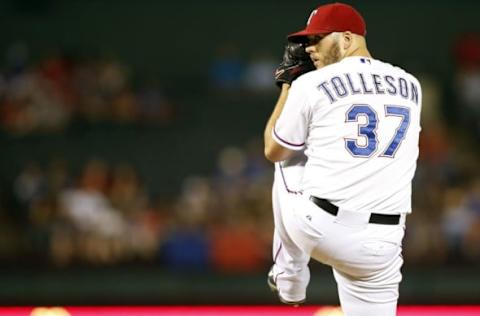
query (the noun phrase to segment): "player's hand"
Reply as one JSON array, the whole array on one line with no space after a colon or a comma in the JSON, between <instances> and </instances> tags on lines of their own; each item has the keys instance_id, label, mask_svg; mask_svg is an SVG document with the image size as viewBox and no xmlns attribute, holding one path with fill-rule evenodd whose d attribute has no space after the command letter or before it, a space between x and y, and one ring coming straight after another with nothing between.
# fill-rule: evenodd
<instances>
[{"instance_id":1,"label":"player's hand","mask_svg":"<svg viewBox=\"0 0 480 316\"><path fill-rule=\"evenodd\" d=\"M316 69L312 61L309 56L305 51L305 45L301 43L288 42L285 47L282 63L278 67L275 72L275 81L277 86L281 87L285 83L290 84L297 78L301 75L305 73Z\"/></svg>"}]
</instances>

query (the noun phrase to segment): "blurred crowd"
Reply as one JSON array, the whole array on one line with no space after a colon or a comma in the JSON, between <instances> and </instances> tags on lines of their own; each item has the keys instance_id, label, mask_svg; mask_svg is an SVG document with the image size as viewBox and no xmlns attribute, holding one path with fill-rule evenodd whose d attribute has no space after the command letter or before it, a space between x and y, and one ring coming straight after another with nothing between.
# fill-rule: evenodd
<instances>
[{"instance_id":1,"label":"blurred crowd","mask_svg":"<svg viewBox=\"0 0 480 316\"><path fill-rule=\"evenodd\" d=\"M442 90L442 83L428 76L421 76L424 91L422 121L422 130L420 142L420 157L414 185L414 213L410 216L407 230L406 257L417 264L428 263L457 263L480 262L480 170L478 166L480 159L480 152L478 145L480 138L480 34L465 33L459 36L453 46L454 67L452 79L447 81L446 87ZM443 113L439 110L443 107Z\"/></svg>"},{"instance_id":2,"label":"blurred crowd","mask_svg":"<svg viewBox=\"0 0 480 316\"><path fill-rule=\"evenodd\" d=\"M262 138L253 138L245 144L225 147L217 154L215 169L209 174L186 177L178 193L172 196L152 196L136 166L129 162L114 164L100 158L93 158L76 167L61 158L42 163L33 160L23 165L0 198L0 259L15 264L33 259L35 264L62 267L80 264L91 265L109 265L134 263L153 264L173 269L206 269L225 272L265 271L270 264L273 227L271 207L271 188L274 167L264 159ZM470 35L459 39L455 47L455 74L453 82L445 83L429 73L418 73L424 92L420 158L414 183L413 212L408 218L404 249L406 264L426 264L431 265L480 263L480 178L478 141L480 137L480 38ZM126 66L113 59L93 59L73 62L67 58L54 56L45 59L36 66L28 66L21 61L22 49L18 47L1 78L0 93L1 128L8 134L31 134L65 130L79 119L94 122L110 121L160 125L170 123L174 115L173 103L156 87L132 87ZM268 53L256 52L247 63L242 60L234 45L226 44L221 46L207 73L211 89L207 93L223 94L233 93L240 84L242 91L274 94L276 88L271 77L276 63Z\"/></svg>"},{"instance_id":3,"label":"blurred crowd","mask_svg":"<svg viewBox=\"0 0 480 316\"><path fill-rule=\"evenodd\" d=\"M239 48L235 43L225 42L217 47L212 61L208 70L209 82L212 93L235 94L241 93L260 94L272 94L278 89L273 83L273 74L278 64L278 60L268 50L262 49L258 49L254 51L247 56L242 55Z\"/></svg>"},{"instance_id":4,"label":"blurred crowd","mask_svg":"<svg viewBox=\"0 0 480 316\"><path fill-rule=\"evenodd\" d=\"M451 112L457 113L455 116L460 124L469 131L476 141L480 141L480 50L480 38L479 34L473 33L466 33L459 36L453 48L453 55L455 59L455 69L453 85L452 85L455 103L455 109Z\"/></svg>"},{"instance_id":5,"label":"blurred crowd","mask_svg":"<svg viewBox=\"0 0 480 316\"><path fill-rule=\"evenodd\" d=\"M148 194L141 177L132 165L126 163L112 165L101 159L91 159L77 172L72 171L65 161L54 159L45 166L33 161L25 165L12 183L12 199L3 202L0 223L0 229L5 232L0 243L0 257L12 256L29 260L35 258L35 265L50 264L61 267L76 264L107 265L125 263L153 263L174 269L212 269L228 272L258 271L264 269L270 258L270 244L272 229L270 206L271 169L262 156L263 152L260 141L253 141L244 148L228 147L219 154L216 172L210 176L193 176L185 179L178 197L159 197L157 202Z\"/></svg>"},{"instance_id":6,"label":"blurred crowd","mask_svg":"<svg viewBox=\"0 0 480 316\"><path fill-rule=\"evenodd\" d=\"M63 53L53 53L34 63L30 60L27 46L21 43L15 43L8 49L5 68L0 75L0 127L10 134L21 135L40 133L60 132L77 122L95 123L110 122L125 124L136 124L161 126L170 124L175 114L175 107L158 84L153 81L138 88L134 88L129 70L123 63L111 56L82 58L70 56Z\"/></svg>"}]
</instances>

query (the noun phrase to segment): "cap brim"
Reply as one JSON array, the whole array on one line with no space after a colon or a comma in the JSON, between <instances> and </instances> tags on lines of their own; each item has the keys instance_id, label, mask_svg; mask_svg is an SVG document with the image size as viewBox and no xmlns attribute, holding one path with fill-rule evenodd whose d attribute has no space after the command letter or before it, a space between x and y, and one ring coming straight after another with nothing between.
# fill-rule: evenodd
<instances>
[{"instance_id":1,"label":"cap brim","mask_svg":"<svg viewBox=\"0 0 480 316\"><path fill-rule=\"evenodd\" d=\"M287 36L287 39L292 42L305 42L308 36L320 35L323 36L328 34L332 32L333 31L327 30L308 30L306 29L295 33L293 33Z\"/></svg>"}]
</instances>

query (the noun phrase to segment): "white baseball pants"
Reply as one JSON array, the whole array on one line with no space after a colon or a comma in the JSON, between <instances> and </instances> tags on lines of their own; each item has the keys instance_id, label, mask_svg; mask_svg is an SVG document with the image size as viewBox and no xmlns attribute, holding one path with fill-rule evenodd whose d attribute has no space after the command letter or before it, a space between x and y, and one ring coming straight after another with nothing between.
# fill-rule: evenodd
<instances>
[{"instance_id":1,"label":"white baseball pants","mask_svg":"<svg viewBox=\"0 0 480 316\"><path fill-rule=\"evenodd\" d=\"M368 224L369 214L342 210L335 216L324 211L308 200L308 196L289 192L276 170L273 194L275 229L273 254L274 258L274 265L273 269L280 295L290 301L299 301L305 298L310 275L307 264L310 256L320 262L331 266L337 283L340 302L345 316L395 316L396 310L399 284L402 278L400 270L403 263L401 245L404 234L405 215L402 215L400 225Z\"/></svg>"}]
</instances>

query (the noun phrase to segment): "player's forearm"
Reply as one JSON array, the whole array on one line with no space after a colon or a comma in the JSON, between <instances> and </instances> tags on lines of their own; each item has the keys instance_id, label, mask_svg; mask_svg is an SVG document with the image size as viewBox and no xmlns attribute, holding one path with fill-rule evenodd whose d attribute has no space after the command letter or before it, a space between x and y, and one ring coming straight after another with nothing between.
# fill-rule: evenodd
<instances>
[{"instance_id":1,"label":"player's forearm","mask_svg":"<svg viewBox=\"0 0 480 316\"><path fill-rule=\"evenodd\" d=\"M281 92L279 98L271 115L267 123L264 133L264 151L265 157L269 160L273 162L282 160L286 159L284 150L280 145L276 143L272 136L272 132L276 122L282 111L287 98L290 85L288 84L283 84Z\"/></svg>"}]
</instances>

